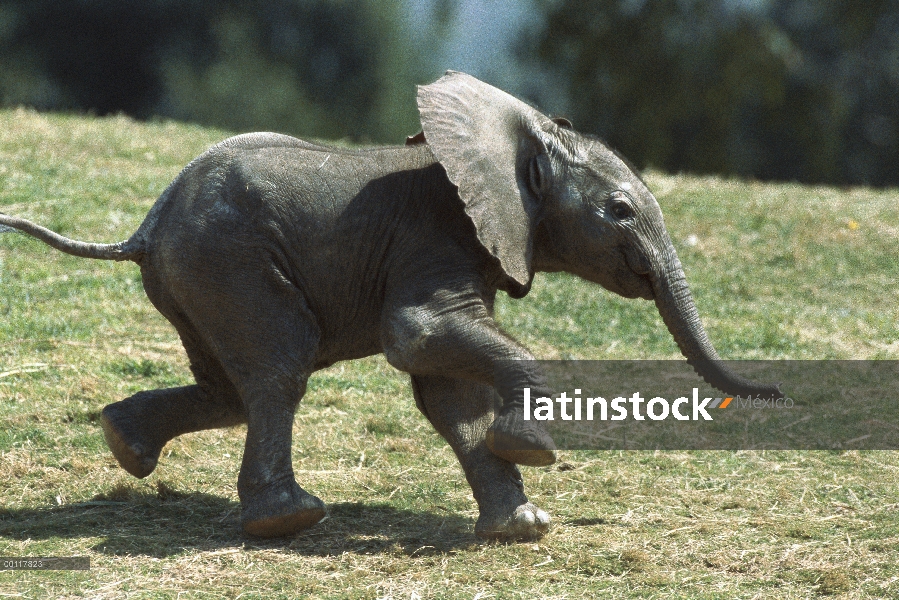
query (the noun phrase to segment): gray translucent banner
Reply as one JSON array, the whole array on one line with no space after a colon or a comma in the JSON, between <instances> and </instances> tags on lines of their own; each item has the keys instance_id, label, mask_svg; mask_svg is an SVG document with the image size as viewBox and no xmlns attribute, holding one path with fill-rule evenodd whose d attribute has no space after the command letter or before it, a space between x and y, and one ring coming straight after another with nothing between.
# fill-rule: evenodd
<instances>
[{"instance_id":1,"label":"gray translucent banner","mask_svg":"<svg viewBox=\"0 0 899 600\"><path fill-rule=\"evenodd\" d=\"M0 570L90 570L90 557L84 556L81 557L0 557Z\"/></svg>"},{"instance_id":2,"label":"gray translucent banner","mask_svg":"<svg viewBox=\"0 0 899 600\"><path fill-rule=\"evenodd\" d=\"M730 370L759 383L779 383L784 398L731 396L705 383L685 361L666 361L536 361L527 365L542 370L553 393L536 395L532 389L517 388L525 405L525 417L540 422L550 433L559 449L724 449L899 449L899 361L722 361Z\"/></svg>"}]
</instances>

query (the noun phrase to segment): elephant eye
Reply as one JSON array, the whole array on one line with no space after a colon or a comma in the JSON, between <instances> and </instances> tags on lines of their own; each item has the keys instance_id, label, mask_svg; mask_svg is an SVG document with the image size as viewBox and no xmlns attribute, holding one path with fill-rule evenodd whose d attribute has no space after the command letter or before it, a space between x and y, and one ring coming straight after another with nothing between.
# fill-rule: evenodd
<instances>
[{"instance_id":1,"label":"elephant eye","mask_svg":"<svg viewBox=\"0 0 899 600\"><path fill-rule=\"evenodd\" d=\"M609 212L614 219L619 220L626 220L634 217L635 213L631 205L626 200L613 198L609 207Z\"/></svg>"}]
</instances>

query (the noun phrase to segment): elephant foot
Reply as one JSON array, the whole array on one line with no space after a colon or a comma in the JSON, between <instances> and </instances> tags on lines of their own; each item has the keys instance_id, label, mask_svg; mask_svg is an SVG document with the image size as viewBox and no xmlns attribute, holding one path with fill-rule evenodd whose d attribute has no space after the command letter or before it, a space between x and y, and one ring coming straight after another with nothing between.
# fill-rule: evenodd
<instances>
[{"instance_id":1,"label":"elephant foot","mask_svg":"<svg viewBox=\"0 0 899 600\"><path fill-rule=\"evenodd\" d=\"M529 466L545 466L553 464L556 460L556 447L548 433L535 420L524 421L522 408L503 411L494 421L486 432L486 445L493 454L511 463Z\"/></svg>"},{"instance_id":2,"label":"elephant foot","mask_svg":"<svg viewBox=\"0 0 899 600\"><path fill-rule=\"evenodd\" d=\"M305 491L292 480L283 485L276 486L255 494L246 499L242 498L242 525L245 533L254 536L268 538L286 536L308 528L323 520L327 514L325 504L317 497Z\"/></svg>"},{"instance_id":3,"label":"elephant foot","mask_svg":"<svg viewBox=\"0 0 899 600\"><path fill-rule=\"evenodd\" d=\"M527 541L539 539L548 532L550 525L550 518L547 512L528 502L515 508L511 514L503 515L480 515L475 527L475 534L482 539L504 541Z\"/></svg>"},{"instance_id":4,"label":"elephant foot","mask_svg":"<svg viewBox=\"0 0 899 600\"><path fill-rule=\"evenodd\" d=\"M106 442L120 466L130 474L138 478L143 478L152 473L156 466L164 444L156 443L135 429L133 425L134 421L124 401L107 405L103 410L101 416L101 424Z\"/></svg>"}]
</instances>

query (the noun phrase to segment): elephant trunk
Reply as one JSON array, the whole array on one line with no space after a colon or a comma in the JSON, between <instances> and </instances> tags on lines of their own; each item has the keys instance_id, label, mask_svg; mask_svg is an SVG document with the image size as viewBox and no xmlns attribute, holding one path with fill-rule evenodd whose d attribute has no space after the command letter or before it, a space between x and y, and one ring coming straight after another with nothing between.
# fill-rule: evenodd
<instances>
[{"instance_id":1,"label":"elephant trunk","mask_svg":"<svg viewBox=\"0 0 899 600\"><path fill-rule=\"evenodd\" d=\"M680 262L673 247L669 242L663 259L657 262L650 274L656 305L665 323L688 362L701 377L712 386L730 395L746 397L759 395L763 397L783 397L777 385L753 382L733 372L726 367L709 340L700 320Z\"/></svg>"}]
</instances>

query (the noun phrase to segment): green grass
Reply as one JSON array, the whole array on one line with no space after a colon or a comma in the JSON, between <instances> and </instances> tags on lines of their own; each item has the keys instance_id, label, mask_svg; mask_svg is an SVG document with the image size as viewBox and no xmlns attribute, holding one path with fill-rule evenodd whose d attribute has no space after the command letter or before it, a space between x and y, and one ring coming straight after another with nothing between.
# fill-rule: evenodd
<instances>
[{"instance_id":1,"label":"green grass","mask_svg":"<svg viewBox=\"0 0 899 600\"><path fill-rule=\"evenodd\" d=\"M97 418L103 406L140 390L190 383L186 359L173 329L145 299L136 266L70 258L24 236L3 234L0 245L0 556L91 556L89 572L0 572L0 596L121 598L218 597L459 598L878 598L899 596L899 456L893 452L564 452L554 467L524 469L526 491L555 519L553 531L537 544L483 544L472 535L476 508L453 454L416 410L406 378L378 357L335 366L314 376L294 424L294 465L301 484L330 504L330 519L293 538L263 542L241 535L236 487L244 429L192 433L169 443L154 474L138 482L119 468L106 448ZM782 185L648 173L710 335L724 358L899 358L899 192ZM20 111L0 111L0 211L32 219L81 240L114 242L130 236L161 191L187 162L227 133L172 123L138 124L124 118L94 119ZM565 275L540 276L526 300L499 300L498 320L541 358L670 358L680 356L650 301L628 301Z\"/></svg>"}]
</instances>

